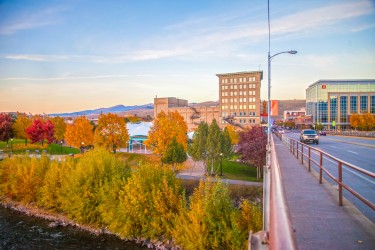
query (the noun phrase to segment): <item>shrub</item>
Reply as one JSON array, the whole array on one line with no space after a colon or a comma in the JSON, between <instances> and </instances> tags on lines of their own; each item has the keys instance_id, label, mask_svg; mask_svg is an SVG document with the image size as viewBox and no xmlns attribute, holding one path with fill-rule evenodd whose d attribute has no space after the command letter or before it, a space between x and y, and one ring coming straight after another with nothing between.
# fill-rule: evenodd
<instances>
[{"instance_id":1,"label":"shrub","mask_svg":"<svg viewBox=\"0 0 375 250\"><path fill-rule=\"evenodd\" d=\"M112 208L112 203L117 201L110 201L109 197L116 198L116 189L112 189L118 181L123 181L130 176L130 169L123 164L121 160L116 158L110 153L103 149L96 149L85 154L72 169L71 173L67 177L62 186L62 192L65 198L62 203L62 209L68 213L70 217L80 222L85 223L94 224L102 226L108 219L108 214L104 213L105 211L104 207L108 205L108 209Z\"/></svg>"},{"instance_id":2,"label":"shrub","mask_svg":"<svg viewBox=\"0 0 375 250\"><path fill-rule=\"evenodd\" d=\"M117 231L120 235L128 238L135 237L143 237L153 239L160 239L164 238L169 239L171 236L171 229L174 228L175 217L179 215L185 206L184 194L182 190L180 182L175 176L174 172L170 169L161 167L146 163L145 165L141 166L134 172L125 185L124 190L120 192L120 204L117 218L121 223L110 224L110 229Z\"/></svg>"},{"instance_id":3,"label":"shrub","mask_svg":"<svg viewBox=\"0 0 375 250\"><path fill-rule=\"evenodd\" d=\"M4 195L10 198L23 203L28 203L36 201L38 189L43 183L44 176L50 164L50 160L47 156L43 156L39 159L35 158L36 157L30 158L25 156L23 157L16 157L4 159L1 165L0 176L1 180L0 189L1 195Z\"/></svg>"},{"instance_id":4,"label":"shrub","mask_svg":"<svg viewBox=\"0 0 375 250\"><path fill-rule=\"evenodd\" d=\"M239 216L239 212L235 208L231 202L227 188L221 182L217 182L201 181L198 188L195 189L194 193L190 198L190 208L184 211L177 220L175 229L173 235L177 243L185 249L238 249L243 248L243 245L246 240L242 239L238 228L234 222Z\"/></svg>"}]
</instances>

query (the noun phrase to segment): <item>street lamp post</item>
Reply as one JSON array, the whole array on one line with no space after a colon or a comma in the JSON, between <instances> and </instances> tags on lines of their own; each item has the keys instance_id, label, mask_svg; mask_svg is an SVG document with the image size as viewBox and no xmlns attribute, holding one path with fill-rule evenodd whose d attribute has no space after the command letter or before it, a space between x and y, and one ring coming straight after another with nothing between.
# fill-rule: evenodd
<instances>
[{"instance_id":1,"label":"street lamp post","mask_svg":"<svg viewBox=\"0 0 375 250\"><path fill-rule=\"evenodd\" d=\"M220 153L220 176L222 176L222 161L223 153Z\"/></svg>"},{"instance_id":2,"label":"street lamp post","mask_svg":"<svg viewBox=\"0 0 375 250\"><path fill-rule=\"evenodd\" d=\"M80 143L82 144L81 149L81 153L84 154L84 142Z\"/></svg>"},{"instance_id":3,"label":"street lamp post","mask_svg":"<svg viewBox=\"0 0 375 250\"><path fill-rule=\"evenodd\" d=\"M11 154L13 154L13 138L11 138Z\"/></svg>"},{"instance_id":4,"label":"street lamp post","mask_svg":"<svg viewBox=\"0 0 375 250\"><path fill-rule=\"evenodd\" d=\"M63 142L62 139L60 143L61 147L61 155L62 153L62 148Z\"/></svg>"},{"instance_id":5,"label":"street lamp post","mask_svg":"<svg viewBox=\"0 0 375 250\"><path fill-rule=\"evenodd\" d=\"M295 54L298 52L294 50L285 51L277 53L271 56L270 48L269 46L268 59L268 106L267 110L268 130L267 136L266 159L266 166L264 170L263 185L263 191L264 189L263 198L263 230L269 230L269 215L270 210L269 209L270 203L269 205L270 185L270 172L269 170L271 166L271 147L270 143L271 139L271 60L278 55L286 53L291 54Z\"/></svg>"}]
</instances>

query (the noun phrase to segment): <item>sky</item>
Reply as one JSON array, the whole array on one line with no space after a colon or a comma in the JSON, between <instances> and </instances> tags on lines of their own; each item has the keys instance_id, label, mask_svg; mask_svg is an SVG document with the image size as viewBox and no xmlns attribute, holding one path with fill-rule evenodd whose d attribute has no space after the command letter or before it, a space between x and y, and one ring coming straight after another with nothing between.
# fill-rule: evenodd
<instances>
[{"instance_id":1,"label":"sky","mask_svg":"<svg viewBox=\"0 0 375 250\"><path fill-rule=\"evenodd\" d=\"M92 0L36 1L0 0L0 112L21 111L35 114L69 112L121 105L139 105L153 102L154 97L175 97L188 100L189 103L219 100L219 91L217 74L246 71L263 71L261 98L267 100L268 68L268 29L267 0L236 0L232 1L210 0L173 1L169 0L107 1ZM271 60L271 100L305 99L306 87L321 79L375 79L375 0L286 0L280 1L270 0L271 55L288 50L298 50L296 55L281 54Z\"/></svg>"}]
</instances>

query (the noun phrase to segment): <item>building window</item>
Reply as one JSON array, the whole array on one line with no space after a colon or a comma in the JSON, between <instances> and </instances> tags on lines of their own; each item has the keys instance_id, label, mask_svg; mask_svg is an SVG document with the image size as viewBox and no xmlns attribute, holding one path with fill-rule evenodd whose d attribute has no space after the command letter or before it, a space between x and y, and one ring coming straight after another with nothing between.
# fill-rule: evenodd
<instances>
[{"instance_id":1,"label":"building window","mask_svg":"<svg viewBox=\"0 0 375 250\"><path fill-rule=\"evenodd\" d=\"M358 113L358 97L356 96L350 96L350 112L351 114Z\"/></svg>"},{"instance_id":2,"label":"building window","mask_svg":"<svg viewBox=\"0 0 375 250\"><path fill-rule=\"evenodd\" d=\"M344 123L348 122L348 113L347 111L348 105L347 101L348 97L346 96L340 96L340 122Z\"/></svg>"},{"instance_id":3,"label":"building window","mask_svg":"<svg viewBox=\"0 0 375 250\"><path fill-rule=\"evenodd\" d=\"M239 82L242 83L242 78L239 78Z\"/></svg>"},{"instance_id":4,"label":"building window","mask_svg":"<svg viewBox=\"0 0 375 250\"><path fill-rule=\"evenodd\" d=\"M244 112L244 116L246 116L246 112Z\"/></svg>"},{"instance_id":5,"label":"building window","mask_svg":"<svg viewBox=\"0 0 375 250\"><path fill-rule=\"evenodd\" d=\"M233 83L233 79L231 77L230 82L231 83Z\"/></svg>"},{"instance_id":6,"label":"building window","mask_svg":"<svg viewBox=\"0 0 375 250\"><path fill-rule=\"evenodd\" d=\"M237 89L237 85L234 85L234 89Z\"/></svg>"},{"instance_id":7,"label":"building window","mask_svg":"<svg viewBox=\"0 0 375 250\"><path fill-rule=\"evenodd\" d=\"M330 120L331 122L336 121L337 123L337 115L338 111L337 108L338 110L337 103L337 96L333 95L331 95L330 98Z\"/></svg>"},{"instance_id":8,"label":"building window","mask_svg":"<svg viewBox=\"0 0 375 250\"><path fill-rule=\"evenodd\" d=\"M234 112L234 116L237 116L236 113L237 112Z\"/></svg>"},{"instance_id":9,"label":"building window","mask_svg":"<svg viewBox=\"0 0 375 250\"><path fill-rule=\"evenodd\" d=\"M370 112L371 114L375 114L375 95L373 96L371 96L371 105Z\"/></svg>"},{"instance_id":10,"label":"building window","mask_svg":"<svg viewBox=\"0 0 375 250\"><path fill-rule=\"evenodd\" d=\"M240 116L242 116L242 112L240 112ZM242 104L240 107L241 110L242 106Z\"/></svg>"},{"instance_id":11,"label":"building window","mask_svg":"<svg viewBox=\"0 0 375 250\"><path fill-rule=\"evenodd\" d=\"M235 77L234 82L235 83L237 83L237 79Z\"/></svg>"},{"instance_id":12,"label":"building window","mask_svg":"<svg viewBox=\"0 0 375 250\"><path fill-rule=\"evenodd\" d=\"M241 122L239 123L242 123L242 119L238 120Z\"/></svg>"},{"instance_id":13,"label":"building window","mask_svg":"<svg viewBox=\"0 0 375 250\"><path fill-rule=\"evenodd\" d=\"M366 96L360 96L360 113L367 113L368 111L368 97Z\"/></svg>"}]
</instances>

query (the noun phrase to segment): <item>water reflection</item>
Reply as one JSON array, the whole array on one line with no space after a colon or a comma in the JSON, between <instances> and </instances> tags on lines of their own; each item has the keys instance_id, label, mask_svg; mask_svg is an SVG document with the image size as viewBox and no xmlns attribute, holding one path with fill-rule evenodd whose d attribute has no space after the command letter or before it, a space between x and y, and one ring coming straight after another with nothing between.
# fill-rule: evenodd
<instances>
[{"instance_id":1,"label":"water reflection","mask_svg":"<svg viewBox=\"0 0 375 250\"><path fill-rule=\"evenodd\" d=\"M73 227L67 227L49 228L50 221L30 217L13 210L5 208L0 205L0 249L129 249L133 250L148 249L146 248L134 243L125 242L114 236L107 235L97 236Z\"/></svg>"}]
</instances>

